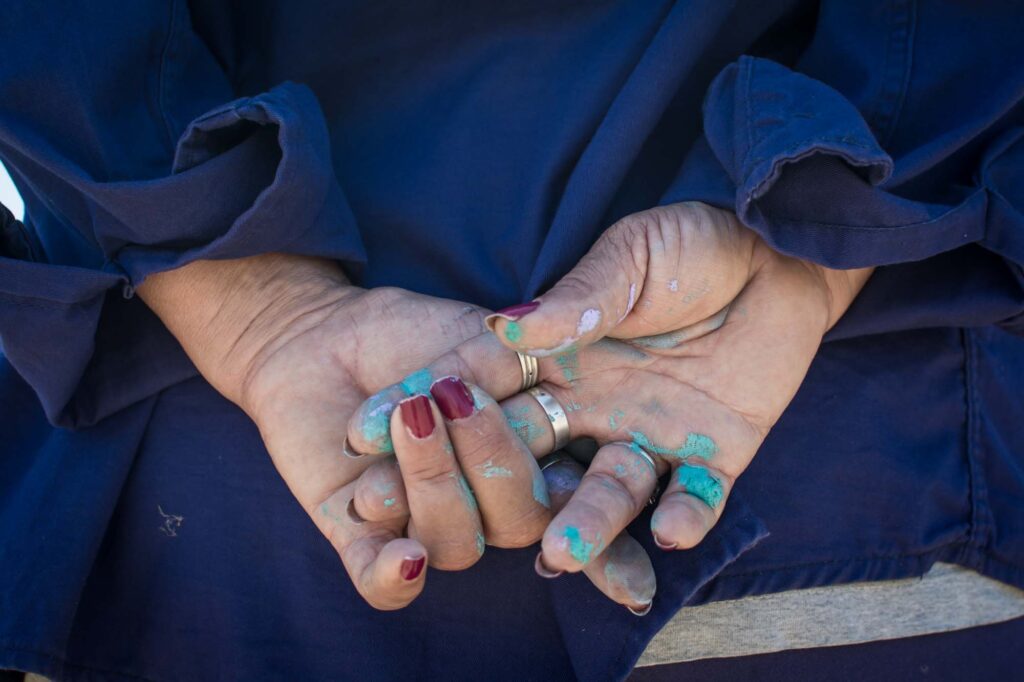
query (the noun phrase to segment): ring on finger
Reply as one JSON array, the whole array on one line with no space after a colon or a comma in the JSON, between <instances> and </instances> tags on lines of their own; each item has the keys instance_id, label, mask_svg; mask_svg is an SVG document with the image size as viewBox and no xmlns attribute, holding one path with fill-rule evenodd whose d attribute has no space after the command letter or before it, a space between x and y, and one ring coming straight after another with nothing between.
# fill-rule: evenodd
<instances>
[{"instance_id":1,"label":"ring on finger","mask_svg":"<svg viewBox=\"0 0 1024 682\"><path fill-rule=\"evenodd\" d=\"M567 461L576 462L573 458L567 454L561 451L557 451L541 459L538 463L540 470L543 471L556 464Z\"/></svg>"},{"instance_id":2,"label":"ring on finger","mask_svg":"<svg viewBox=\"0 0 1024 682\"><path fill-rule=\"evenodd\" d=\"M558 401L548 392L539 386L531 388L527 391L539 404L546 414L548 419L552 426L554 434L554 443L553 450L558 450L564 447L570 440L570 430L567 416L565 411Z\"/></svg>"},{"instance_id":3,"label":"ring on finger","mask_svg":"<svg viewBox=\"0 0 1024 682\"><path fill-rule=\"evenodd\" d=\"M520 392L529 390L535 386L539 380L539 375L538 362L535 357L516 351L516 354L520 364L521 374L521 383Z\"/></svg>"}]
</instances>

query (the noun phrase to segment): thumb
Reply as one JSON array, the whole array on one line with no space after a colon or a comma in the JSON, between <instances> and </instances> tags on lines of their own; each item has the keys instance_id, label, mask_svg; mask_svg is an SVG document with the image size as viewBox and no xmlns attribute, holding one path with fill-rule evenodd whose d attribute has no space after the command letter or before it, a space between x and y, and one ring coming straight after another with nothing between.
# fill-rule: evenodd
<instances>
[{"instance_id":1,"label":"thumb","mask_svg":"<svg viewBox=\"0 0 1024 682\"><path fill-rule=\"evenodd\" d=\"M533 301L499 310L485 319L486 324L504 344L516 350L543 357L561 352L575 345L585 346L606 336L629 315L641 294L647 268L648 254L645 224L638 214L618 222L606 231L577 265L550 290Z\"/></svg>"},{"instance_id":2,"label":"thumb","mask_svg":"<svg viewBox=\"0 0 1024 682\"><path fill-rule=\"evenodd\" d=\"M755 233L742 226L732 213L696 202L684 202L647 210L625 217L607 230L575 267L549 291L534 301L503 309L485 319L488 326L506 346L538 357L558 353L573 345L584 346L608 335L614 338L638 338L678 330L711 318L722 311L740 292L754 272Z\"/></svg>"}]
</instances>

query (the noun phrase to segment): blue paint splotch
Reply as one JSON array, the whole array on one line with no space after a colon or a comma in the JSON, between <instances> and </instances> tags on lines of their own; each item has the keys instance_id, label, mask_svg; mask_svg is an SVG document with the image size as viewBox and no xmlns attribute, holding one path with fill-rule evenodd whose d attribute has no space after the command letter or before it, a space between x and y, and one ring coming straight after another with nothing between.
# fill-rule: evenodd
<instances>
[{"instance_id":1,"label":"blue paint splotch","mask_svg":"<svg viewBox=\"0 0 1024 682\"><path fill-rule=\"evenodd\" d=\"M385 498L383 501L383 505L386 507L390 507L394 505L396 501L396 498L392 497L388 497L390 498Z\"/></svg>"},{"instance_id":2,"label":"blue paint splotch","mask_svg":"<svg viewBox=\"0 0 1024 682\"><path fill-rule=\"evenodd\" d=\"M661 446L651 441L643 432L635 431L630 431L629 434L632 439L631 449L640 448L649 453L682 459L689 457L698 457L706 460L711 458L717 453L718 449L714 441L706 435L695 433L689 433L684 444L678 448L669 448Z\"/></svg>"},{"instance_id":3,"label":"blue paint splotch","mask_svg":"<svg viewBox=\"0 0 1024 682\"><path fill-rule=\"evenodd\" d=\"M514 321L508 321L504 330L504 335L507 340L512 343L518 343L522 338L523 333L520 325Z\"/></svg>"},{"instance_id":4,"label":"blue paint splotch","mask_svg":"<svg viewBox=\"0 0 1024 682\"><path fill-rule=\"evenodd\" d=\"M414 395L428 395L433 379L432 374L425 368L412 373L400 382L400 385L405 394L410 397Z\"/></svg>"},{"instance_id":5,"label":"blue paint splotch","mask_svg":"<svg viewBox=\"0 0 1024 682\"><path fill-rule=\"evenodd\" d=\"M585 541L582 537L578 529L574 526L566 526L563 532L563 536L568 543L568 549L571 556L578 562L584 565L589 563L596 553L600 553L603 548L600 536L598 533L597 543Z\"/></svg>"},{"instance_id":6,"label":"blue paint splotch","mask_svg":"<svg viewBox=\"0 0 1024 682\"><path fill-rule=\"evenodd\" d=\"M718 508L723 496L723 489L720 481L709 473L706 468L687 464L681 464L677 471L677 481L686 493L701 500L712 509Z\"/></svg>"},{"instance_id":7,"label":"blue paint splotch","mask_svg":"<svg viewBox=\"0 0 1024 682\"><path fill-rule=\"evenodd\" d=\"M463 497L466 506L471 510L476 511L478 507L477 501L473 492L465 478L462 474L457 474L456 477L457 484Z\"/></svg>"},{"instance_id":8,"label":"blue paint splotch","mask_svg":"<svg viewBox=\"0 0 1024 682\"><path fill-rule=\"evenodd\" d=\"M532 489L533 499L546 508L550 508L551 504L547 485L543 474L539 469L535 469L532 485Z\"/></svg>"},{"instance_id":9,"label":"blue paint splotch","mask_svg":"<svg viewBox=\"0 0 1024 682\"><path fill-rule=\"evenodd\" d=\"M524 443L529 444L544 434L544 430L537 426L529 417L530 408L526 406L512 410L503 408L503 410L508 424L516 433Z\"/></svg>"},{"instance_id":10,"label":"blue paint splotch","mask_svg":"<svg viewBox=\"0 0 1024 682\"><path fill-rule=\"evenodd\" d=\"M493 478L509 478L513 477L513 472L509 469L505 467L495 465L492 460L488 460L479 467L480 472L483 477L488 479Z\"/></svg>"},{"instance_id":11,"label":"blue paint splotch","mask_svg":"<svg viewBox=\"0 0 1024 682\"><path fill-rule=\"evenodd\" d=\"M362 436L369 443L373 443L381 453L389 453L393 451L393 445L390 433L390 420L396 404L388 398L384 391L370 398L368 402L362 424Z\"/></svg>"},{"instance_id":12,"label":"blue paint splotch","mask_svg":"<svg viewBox=\"0 0 1024 682\"><path fill-rule=\"evenodd\" d=\"M579 364L578 351L575 345L570 345L565 351L557 355L555 359L556 363L560 368L564 379L571 384L578 379Z\"/></svg>"},{"instance_id":13,"label":"blue paint splotch","mask_svg":"<svg viewBox=\"0 0 1024 682\"><path fill-rule=\"evenodd\" d=\"M620 409L615 409L610 415L608 420L610 429L613 431L617 430L622 423L622 421L625 416L625 412Z\"/></svg>"},{"instance_id":14,"label":"blue paint splotch","mask_svg":"<svg viewBox=\"0 0 1024 682\"><path fill-rule=\"evenodd\" d=\"M486 544L484 536L478 531L476 533L476 546L478 555L482 556L485 551Z\"/></svg>"}]
</instances>

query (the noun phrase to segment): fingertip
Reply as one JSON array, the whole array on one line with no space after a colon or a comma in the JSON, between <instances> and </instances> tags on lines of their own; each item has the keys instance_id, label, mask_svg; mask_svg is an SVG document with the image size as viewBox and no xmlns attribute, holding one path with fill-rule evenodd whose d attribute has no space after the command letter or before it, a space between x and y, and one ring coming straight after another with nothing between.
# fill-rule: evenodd
<instances>
[{"instance_id":1,"label":"fingertip","mask_svg":"<svg viewBox=\"0 0 1024 682\"><path fill-rule=\"evenodd\" d=\"M658 508L651 518L651 528L655 543L658 547L667 551L692 549L701 542L713 526L716 520L714 513L699 499L681 492L663 495Z\"/></svg>"},{"instance_id":2,"label":"fingertip","mask_svg":"<svg viewBox=\"0 0 1024 682\"><path fill-rule=\"evenodd\" d=\"M396 538L387 543L381 550L377 558L364 574L363 595L371 606L380 610L396 610L406 606L417 598L422 591L425 584L428 559L426 548L418 541L408 538Z\"/></svg>"}]
</instances>

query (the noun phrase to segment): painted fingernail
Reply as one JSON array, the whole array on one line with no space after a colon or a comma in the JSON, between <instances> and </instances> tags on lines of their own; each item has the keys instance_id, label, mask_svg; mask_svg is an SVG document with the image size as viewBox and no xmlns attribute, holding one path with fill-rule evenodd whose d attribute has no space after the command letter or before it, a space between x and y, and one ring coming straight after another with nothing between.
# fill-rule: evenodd
<instances>
[{"instance_id":1,"label":"painted fingernail","mask_svg":"<svg viewBox=\"0 0 1024 682\"><path fill-rule=\"evenodd\" d=\"M552 571L545 566L543 560L543 553L539 552L535 560L535 572L541 577L548 579L556 578L562 575L565 571Z\"/></svg>"},{"instance_id":2,"label":"painted fingernail","mask_svg":"<svg viewBox=\"0 0 1024 682\"><path fill-rule=\"evenodd\" d=\"M354 459L362 458L364 454L358 452L351 447L347 438L347 436L343 443L343 454L347 457Z\"/></svg>"},{"instance_id":3,"label":"painted fingernail","mask_svg":"<svg viewBox=\"0 0 1024 682\"><path fill-rule=\"evenodd\" d=\"M355 503L354 498L351 498L346 506L347 516L351 522L357 525L364 523L364 520L355 509Z\"/></svg>"},{"instance_id":4,"label":"painted fingernail","mask_svg":"<svg viewBox=\"0 0 1024 682\"><path fill-rule=\"evenodd\" d=\"M435 428L435 423L429 400L426 396L416 395L401 402L400 407L402 420L413 437L420 439L426 438L432 434Z\"/></svg>"},{"instance_id":5,"label":"painted fingernail","mask_svg":"<svg viewBox=\"0 0 1024 682\"><path fill-rule=\"evenodd\" d=\"M677 547L677 543L666 543L659 538L657 534L653 534L654 543L661 549L666 551L675 550Z\"/></svg>"},{"instance_id":6,"label":"painted fingernail","mask_svg":"<svg viewBox=\"0 0 1024 682\"><path fill-rule=\"evenodd\" d=\"M654 602L648 602L647 604L636 608L629 606L625 607L634 615L640 617L647 615L651 610Z\"/></svg>"},{"instance_id":7,"label":"painted fingernail","mask_svg":"<svg viewBox=\"0 0 1024 682\"><path fill-rule=\"evenodd\" d=\"M446 419L453 420L468 417L474 413L475 407L473 396L463 381L456 376L448 376L435 381L431 387L430 392L437 404L440 411Z\"/></svg>"},{"instance_id":8,"label":"painted fingernail","mask_svg":"<svg viewBox=\"0 0 1024 682\"><path fill-rule=\"evenodd\" d=\"M537 309L540 305L540 301L530 301L530 302L518 304L501 309L486 317L484 321L486 326L493 332L498 319L504 319L510 321L517 321L529 313Z\"/></svg>"},{"instance_id":9,"label":"painted fingernail","mask_svg":"<svg viewBox=\"0 0 1024 682\"><path fill-rule=\"evenodd\" d=\"M412 581L419 577L425 566L426 556L420 556L418 557L405 557L400 566L400 573L403 579L407 581Z\"/></svg>"}]
</instances>

